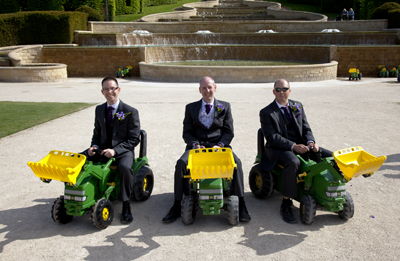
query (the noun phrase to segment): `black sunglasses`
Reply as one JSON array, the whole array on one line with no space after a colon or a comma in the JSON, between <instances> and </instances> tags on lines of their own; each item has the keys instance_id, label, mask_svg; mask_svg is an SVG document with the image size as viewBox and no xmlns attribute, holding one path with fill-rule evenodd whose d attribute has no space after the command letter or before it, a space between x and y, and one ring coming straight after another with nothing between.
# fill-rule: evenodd
<instances>
[{"instance_id":1,"label":"black sunglasses","mask_svg":"<svg viewBox=\"0 0 400 261\"><path fill-rule=\"evenodd\" d=\"M275 88L274 90L278 92L282 92L281 91L285 92L289 90L289 88L285 88L287 87L283 88Z\"/></svg>"}]
</instances>

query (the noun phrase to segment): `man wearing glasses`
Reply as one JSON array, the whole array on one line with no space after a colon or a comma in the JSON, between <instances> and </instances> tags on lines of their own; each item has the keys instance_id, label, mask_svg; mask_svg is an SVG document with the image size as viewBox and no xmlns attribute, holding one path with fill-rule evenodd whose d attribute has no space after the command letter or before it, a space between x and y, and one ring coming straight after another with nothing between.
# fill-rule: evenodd
<instances>
[{"instance_id":1,"label":"man wearing glasses","mask_svg":"<svg viewBox=\"0 0 400 261\"><path fill-rule=\"evenodd\" d=\"M282 191L283 199L280 210L281 215L283 220L288 223L298 223L292 212L291 207L292 203L290 198L297 198L297 177L300 161L295 154L302 154L311 150L317 152L320 148L316 143L310 127L307 121L303 106L300 102L288 99L291 92L289 82L283 79L275 81L273 93L276 99L260 111L260 118L262 131L267 142L265 148L265 152L266 160L261 161L261 167L266 171L270 171L277 163L282 164L284 168L282 173L283 185ZM332 152L322 149L322 157L331 157Z\"/></svg>"},{"instance_id":2,"label":"man wearing glasses","mask_svg":"<svg viewBox=\"0 0 400 261\"><path fill-rule=\"evenodd\" d=\"M121 222L125 224L129 223L133 220L130 207L130 202L133 180L133 172L131 168L134 160L134 148L139 144L140 138L140 124L138 112L136 109L122 102L118 97L121 90L116 79L112 77L107 77L102 80L102 87L101 92L108 101L96 107L95 114L95 122L91 146L88 150L89 160L100 161L100 155L92 150L97 149L103 150L100 154L108 158L114 157L116 159L117 171L120 176L120 183L121 189L119 198L123 203Z\"/></svg>"}]
</instances>

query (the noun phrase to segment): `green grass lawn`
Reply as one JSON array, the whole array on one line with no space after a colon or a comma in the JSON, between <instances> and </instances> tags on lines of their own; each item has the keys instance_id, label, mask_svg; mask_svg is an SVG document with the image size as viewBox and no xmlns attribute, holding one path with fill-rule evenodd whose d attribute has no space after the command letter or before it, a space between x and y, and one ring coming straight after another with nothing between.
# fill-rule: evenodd
<instances>
[{"instance_id":1,"label":"green grass lawn","mask_svg":"<svg viewBox=\"0 0 400 261\"><path fill-rule=\"evenodd\" d=\"M115 17L115 22L125 22L134 21L139 19L144 16L157 13L170 12L174 11L174 8L182 6L184 4L194 2L200 2L195 0L178 0L177 4L146 7L145 6L142 14L120 15ZM327 13L321 12L321 7L319 6L296 4L288 3L288 0L277 0L277 2L281 2L282 6L290 8L290 10L299 11L304 11L324 14L325 15L334 20L338 14L334 13Z\"/></svg>"},{"instance_id":2,"label":"green grass lawn","mask_svg":"<svg viewBox=\"0 0 400 261\"><path fill-rule=\"evenodd\" d=\"M39 103L33 102L13 102L5 101L0 103L0 111L2 112L0 115L0 138L7 136L12 134L49 121L78 111L94 105L95 104L83 103L57 103L43 102Z\"/></svg>"},{"instance_id":3,"label":"green grass lawn","mask_svg":"<svg viewBox=\"0 0 400 261\"><path fill-rule=\"evenodd\" d=\"M157 13L171 12L175 10L173 9L179 7L187 3L195 2L199 2L200 1L192 0L179 0L176 4L166 5L156 6L144 7L143 12L142 14L138 14L124 15L116 16L115 19L116 22L127 22L137 20L144 16Z\"/></svg>"}]
</instances>

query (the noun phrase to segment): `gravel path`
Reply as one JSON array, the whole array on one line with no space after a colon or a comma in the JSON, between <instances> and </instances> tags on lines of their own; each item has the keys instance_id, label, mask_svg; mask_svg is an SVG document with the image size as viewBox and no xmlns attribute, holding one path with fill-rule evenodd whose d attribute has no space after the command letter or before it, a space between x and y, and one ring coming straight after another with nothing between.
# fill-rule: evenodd
<instances>
[{"instance_id":1,"label":"gravel path","mask_svg":"<svg viewBox=\"0 0 400 261\"><path fill-rule=\"evenodd\" d=\"M251 222L232 227L227 222L226 212L218 216L204 216L198 212L194 225L186 226L179 220L171 224L163 224L161 220L173 203L173 173L176 160L182 155L185 146L182 138L182 126L185 104L200 99L197 83L158 83L143 81L139 79L122 79L120 99L139 110L142 128L148 132L148 155L150 164L155 176L155 188L148 202L132 203L134 221L127 226L120 223L121 202L115 202L116 216L111 226L104 230L99 230L92 225L89 214L74 219L70 224L58 225L49 217L53 200L63 193L63 183L56 181L46 185L35 176L27 165L27 161L38 161L54 149L76 152L81 151L89 146L93 128L94 106L78 112L0 139L1 162L0 171L0 260L37 260L41 259L62 260L128 260L132 259L151 260L216 260L254 260L258 259L287 260L398 260L400 256L399 221L400 149L400 85L392 78L365 78L361 81L349 81L343 78L329 81L304 83L292 83L291 99L302 101L318 144L334 151L353 146L361 146L368 152L376 156L385 155L389 158L378 172L368 179L360 177L351 181L347 187L355 202L355 216L346 222L333 213L318 210L315 222L308 227L300 223L292 225L283 222L279 214L281 195L277 193L267 200L256 199L250 191L247 177L256 156L256 132L260 128L258 112L273 100L272 84L217 84L216 98L231 102L234 120L235 136L232 147L242 161L245 175L245 199L252 218ZM64 83L0 83L0 100L6 101L67 102L88 102L98 104L104 102L100 89L100 78L70 78ZM298 218L299 204L295 201L294 212Z\"/></svg>"}]
</instances>

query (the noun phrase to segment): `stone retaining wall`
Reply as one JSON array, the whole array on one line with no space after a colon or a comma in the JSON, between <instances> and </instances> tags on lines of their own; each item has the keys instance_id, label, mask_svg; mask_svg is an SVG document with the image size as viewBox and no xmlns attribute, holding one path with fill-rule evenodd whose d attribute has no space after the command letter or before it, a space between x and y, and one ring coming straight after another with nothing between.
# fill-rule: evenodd
<instances>
[{"instance_id":1,"label":"stone retaining wall","mask_svg":"<svg viewBox=\"0 0 400 261\"><path fill-rule=\"evenodd\" d=\"M240 45L247 44L271 44L318 45L395 45L399 42L397 33L393 31L385 32L352 32L330 33L256 33L218 34L211 33L211 34L202 33L190 34L185 33L179 34L102 34L80 33L76 40L80 46L112 46L163 45L191 45L214 44L221 44L225 45L230 44Z\"/></svg>"},{"instance_id":2,"label":"stone retaining wall","mask_svg":"<svg viewBox=\"0 0 400 261\"><path fill-rule=\"evenodd\" d=\"M144 62L139 62L140 70L140 74L141 78L154 81L175 82L196 82L205 75L212 77L218 82L223 83L257 83L274 82L282 77L290 81L302 82L305 81L316 81L336 79L337 66L337 62L333 61L330 63L323 64L303 65L277 66L211 66L178 66L161 64L148 64Z\"/></svg>"},{"instance_id":3,"label":"stone retaining wall","mask_svg":"<svg viewBox=\"0 0 400 261\"><path fill-rule=\"evenodd\" d=\"M39 60L41 62L52 63L56 62L68 65L68 75L74 77L96 77L111 76L115 75L116 67L120 67L133 66L131 73L132 76L139 76L139 67L138 63L145 60L142 48L117 47L67 47L63 48L53 47L47 47L42 50Z\"/></svg>"},{"instance_id":4,"label":"stone retaining wall","mask_svg":"<svg viewBox=\"0 0 400 261\"><path fill-rule=\"evenodd\" d=\"M338 76L349 76L348 70L351 68L355 68L359 69L363 76L377 77L378 72L378 65L385 65L387 69L391 69L400 65L400 46L342 46L332 47L338 49L331 53L333 53L332 59L338 61Z\"/></svg>"},{"instance_id":5,"label":"stone retaining wall","mask_svg":"<svg viewBox=\"0 0 400 261\"><path fill-rule=\"evenodd\" d=\"M201 30L208 30L215 33L251 33L270 29L279 32L320 32L324 29L339 29L340 31L355 32L378 31L384 31L387 27L388 20L368 20L338 21L279 21L267 20L262 22L256 21L231 21L193 22L170 22L166 23L146 22L89 22L89 31L96 33L128 33L137 30L146 30L152 33L195 33Z\"/></svg>"},{"instance_id":6,"label":"stone retaining wall","mask_svg":"<svg viewBox=\"0 0 400 261\"><path fill-rule=\"evenodd\" d=\"M26 63L20 66L11 67L0 67L0 81L3 82L56 82L65 81L67 78L67 65L63 64L53 64L43 63L45 64L37 63L32 64Z\"/></svg>"}]
</instances>

